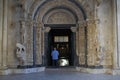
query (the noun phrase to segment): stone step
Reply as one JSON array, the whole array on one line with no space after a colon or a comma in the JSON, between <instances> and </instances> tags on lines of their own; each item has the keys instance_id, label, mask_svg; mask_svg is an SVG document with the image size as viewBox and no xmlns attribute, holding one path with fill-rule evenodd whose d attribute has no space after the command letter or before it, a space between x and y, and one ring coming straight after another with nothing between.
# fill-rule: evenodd
<instances>
[{"instance_id":1,"label":"stone step","mask_svg":"<svg viewBox=\"0 0 120 80\"><path fill-rule=\"evenodd\" d=\"M77 71L76 67L48 67L44 70L47 71Z\"/></svg>"}]
</instances>

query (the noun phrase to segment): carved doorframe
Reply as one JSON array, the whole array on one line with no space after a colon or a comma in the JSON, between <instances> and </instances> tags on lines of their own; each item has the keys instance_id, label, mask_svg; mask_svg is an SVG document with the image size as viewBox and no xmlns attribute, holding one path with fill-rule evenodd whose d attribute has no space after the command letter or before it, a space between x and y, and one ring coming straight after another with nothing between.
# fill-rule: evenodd
<instances>
[{"instance_id":1,"label":"carved doorframe","mask_svg":"<svg viewBox=\"0 0 120 80\"><path fill-rule=\"evenodd\" d=\"M76 24L72 24L71 27L67 28L69 27L63 29L70 29L71 31L70 37L71 36L70 40L71 50L71 55L70 53L72 61L72 66L76 66L80 63L78 63L79 61L78 60L78 56L76 54L76 36L77 28L78 27L74 26L74 30L72 26ZM53 28L48 25L46 26L48 27L44 26L45 27L44 30L44 56L43 60L42 58L43 62L42 64L47 67L48 65L49 67L47 57L49 55L47 55L49 52L49 43L48 39L50 30L55 28L56 27ZM53 25L54 25L54 24L53 23Z\"/></svg>"}]
</instances>

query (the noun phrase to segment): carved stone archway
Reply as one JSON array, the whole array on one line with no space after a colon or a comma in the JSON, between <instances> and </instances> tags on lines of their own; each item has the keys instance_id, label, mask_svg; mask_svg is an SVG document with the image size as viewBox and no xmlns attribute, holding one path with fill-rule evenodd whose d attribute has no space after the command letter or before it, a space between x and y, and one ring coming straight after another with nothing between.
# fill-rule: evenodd
<instances>
[{"instance_id":1,"label":"carved stone archway","mask_svg":"<svg viewBox=\"0 0 120 80\"><path fill-rule=\"evenodd\" d=\"M39 53L39 54L43 55L45 50L45 40L44 42L45 37L44 33L45 25L43 24L56 24L54 23L60 24L67 24L72 22L73 25L74 23L78 26L75 27L77 28L76 35L76 53L79 57L79 64L81 65L89 63L88 65L90 66L94 66L96 65L96 61L97 57L96 54L97 54L96 50L98 45L97 40L96 33L97 35L96 26L96 20L93 18L95 17L94 10L95 9L94 6L96 4L92 3L90 4L84 0L78 1L79 0L72 1L74 0L46 0L44 1L38 0L34 2L33 3L31 7L30 7L28 12L31 16L31 19L35 21L36 23L40 23L40 25L36 27L40 27L41 33L40 31L41 36L40 45L42 49L41 50ZM69 15L71 20L67 20L70 22L66 22L64 21L60 23L60 19L63 20L65 20ZM65 19L59 16L61 16L61 15L65 17ZM80 44L80 41L83 41L83 42L83 44ZM91 47L93 44L94 46L91 49ZM84 45L84 49L81 48L83 48L82 46ZM91 40L91 36L92 38L92 43ZM85 59L86 57L87 59L86 61ZM56 18L57 15L57 19L54 19ZM84 56L84 59L81 59L83 58ZM86 42L84 42L85 41L86 39ZM52 17L56 17L54 18ZM57 20L59 21L56 21ZM82 34L84 35L81 35Z\"/></svg>"}]
</instances>

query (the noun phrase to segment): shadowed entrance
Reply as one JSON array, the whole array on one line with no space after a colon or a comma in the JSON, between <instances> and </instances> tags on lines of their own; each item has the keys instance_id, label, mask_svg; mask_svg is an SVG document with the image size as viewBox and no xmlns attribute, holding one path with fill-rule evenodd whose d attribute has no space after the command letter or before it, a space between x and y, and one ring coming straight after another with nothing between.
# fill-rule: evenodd
<instances>
[{"instance_id":1,"label":"shadowed entrance","mask_svg":"<svg viewBox=\"0 0 120 80\"><path fill-rule=\"evenodd\" d=\"M56 47L59 52L59 61L58 59L59 66L63 66L61 65L61 60L63 60L63 59L68 61L68 64L67 65L62 65L64 66L73 66L74 61L74 57L73 50L74 49L72 45L73 45L74 40L71 38L73 37L72 34L73 34L70 29L55 28L52 28L48 34L48 53L46 54L47 62L47 66L52 66L52 62L51 53L54 47Z\"/></svg>"}]
</instances>

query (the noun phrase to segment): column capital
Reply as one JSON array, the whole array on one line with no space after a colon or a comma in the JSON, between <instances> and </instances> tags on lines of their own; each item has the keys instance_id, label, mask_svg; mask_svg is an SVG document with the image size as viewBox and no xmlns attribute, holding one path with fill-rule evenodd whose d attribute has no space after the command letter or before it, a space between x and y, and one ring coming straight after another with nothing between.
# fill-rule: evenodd
<instances>
[{"instance_id":1,"label":"column capital","mask_svg":"<svg viewBox=\"0 0 120 80\"><path fill-rule=\"evenodd\" d=\"M52 29L49 27L44 27L43 31L44 29L44 32L48 32Z\"/></svg>"},{"instance_id":2,"label":"column capital","mask_svg":"<svg viewBox=\"0 0 120 80\"><path fill-rule=\"evenodd\" d=\"M86 19L87 25L95 24L99 24L100 23L100 19Z\"/></svg>"},{"instance_id":3,"label":"column capital","mask_svg":"<svg viewBox=\"0 0 120 80\"><path fill-rule=\"evenodd\" d=\"M81 26L87 26L87 21L83 20L79 21L78 20L78 25Z\"/></svg>"}]
</instances>

